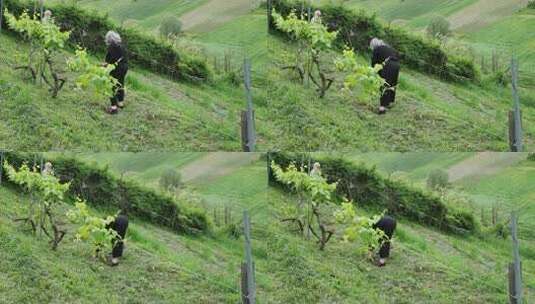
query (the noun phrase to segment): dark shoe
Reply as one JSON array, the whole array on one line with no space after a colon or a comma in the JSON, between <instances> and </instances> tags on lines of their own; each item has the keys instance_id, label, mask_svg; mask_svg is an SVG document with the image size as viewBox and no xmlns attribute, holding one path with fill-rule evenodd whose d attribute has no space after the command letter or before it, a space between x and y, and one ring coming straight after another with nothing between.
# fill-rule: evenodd
<instances>
[{"instance_id":1,"label":"dark shoe","mask_svg":"<svg viewBox=\"0 0 535 304\"><path fill-rule=\"evenodd\" d=\"M384 259L379 259L377 263L377 266L379 267L383 267L387 264L386 263Z\"/></svg>"},{"instance_id":2,"label":"dark shoe","mask_svg":"<svg viewBox=\"0 0 535 304\"><path fill-rule=\"evenodd\" d=\"M106 110L107 113L113 115L118 113L118 108L108 107Z\"/></svg>"}]
</instances>

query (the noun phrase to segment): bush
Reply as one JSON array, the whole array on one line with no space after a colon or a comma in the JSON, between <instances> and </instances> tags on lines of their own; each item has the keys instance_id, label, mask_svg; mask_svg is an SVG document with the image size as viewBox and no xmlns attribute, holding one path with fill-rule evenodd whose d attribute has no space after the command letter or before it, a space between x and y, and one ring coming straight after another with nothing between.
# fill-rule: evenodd
<instances>
[{"instance_id":1,"label":"bush","mask_svg":"<svg viewBox=\"0 0 535 304\"><path fill-rule=\"evenodd\" d=\"M70 181L69 195L71 199L80 198L94 206L113 210L122 209L135 216L155 224L168 227L177 232L192 234L207 231L209 226L205 211L192 206L186 201L177 200L172 197L144 187L133 181L119 179L110 173L107 168L102 168L84 163L72 158L58 157L43 162L49 161L53 163L56 176L63 182ZM34 154L10 152L6 154L6 159L17 168L25 162L30 164L36 159Z\"/></svg>"},{"instance_id":2,"label":"bush","mask_svg":"<svg viewBox=\"0 0 535 304\"><path fill-rule=\"evenodd\" d=\"M529 153L527 159L529 161L535 161L535 153L531 152L533 153Z\"/></svg>"},{"instance_id":3,"label":"bush","mask_svg":"<svg viewBox=\"0 0 535 304\"><path fill-rule=\"evenodd\" d=\"M437 38L437 39L441 40L450 35L450 23L448 20L441 16L437 16L432 19L426 30L428 35L433 38Z\"/></svg>"},{"instance_id":4,"label":"bush","mask_svg":"<svg viewBox=\"0 0 535 304\"><path fill-rule=\"evenodd\" d=\"M160 25L159 29L160 35L164 38L173 40L177 38L182 31L182 22L175 16L169 16L164 19Z\"/></svg>"},{"instance_id":5,"label":"bush","mask_svg":"<svg viewBox=\"0 0 535 304\"><path fill-rule=\"evenodd\" d=\"M448 187L449 183L449 176L447 172L443 170L439 169L438 169L431 171L427 179L427 187L432 190L440 190Z\"/></svg>"},{"instance_id":6,"label":"bush","mask_svg":"<svg viewBox=\"0 0 535 304\"><path fill-rule=\"evenodd\" d=\"M323 174L329 182L338 182L337 192L340 197L345 197L362 205L381 210L387 209L388 214L402 216L424 225L436 227L445 231L456 233L474 232L476 228L476 221L471 213L447 206L445 200L433 193L413 187L402 181L386 178L377 173L376 169L354 163L338 158L321 158L310 162L320 161ZM307 164L309 160L300 154L270 153L269 158L279 165L285 167L293 162L298 166ZM271 169L269 173L269 184L281 188L286 191L290 190L277 181Z\"/></svg>"},{"instance_id":7,"label":"bush","mask_svg":"<svg viewBox=\"0 0 535 304\"><path fill-rule=\"evenodd\" d=\"M446 80L457 81L463 81L467 80L478 81L478 73L472 62L446 54L444 50L435 42L426 40L399 28L384 25L378 21L374 15L369 15L363 11L354 11L339 5L328 4L320 7L312 7L310 11L321 10L323 23L327 25L330 31L339 30L335 43L341 50L347 45L352 46L356 51L369 52L369 42L374 36L383 39L399 51L402 63L412 68L425 73L436 75ZM301 8L309 6L308 2L289 0L273 0L273 8L283 16L287 16L293 9L301 14ZM273 18L269 18L271 32L283 33L276 28Z\"/></svg>"},{"instance_id":8,"label":"bush","mask_svg":"<svg viewBox=\"0 0 535 304\"><path fill-rule=\"evenodd\" d=\"M88 12L71 5L59 4L48 7L52 12L53 18L63 31L71 31L69 42L72 47L79 45L94 53L103 53L107 50L104 41L104 36L108 30L115 30L120 34L125 42L129 58L129 62L156 73L167 75L177 80L207 80L211 77L206 62L184 53L180 54L170 44L161 42L150 36L141 33L133 29L128 29L114 25L107 17L92 12ZM16 15L20 15L25 9L29 11L33 10L33 3L19 0L4 0L4 7ZM189 72L195 72L191 76Z\"/></svg>"},{"instance_id":9,"label":"bush","mask_svg":"<svg viewBox=\"0 0 535 304\"><path fill-rule=\"evenodd\" d=\"M159 180L159 184L161 188L165 190L165 191L174 192L182 185L182 181L181 174L175 170L173 169L167 169L162 175Z\"/></svg>"},{"instance_id":10,"label":"bush","mask_svg":"<svg viewBox=\"0 0 535 304\"><path fill-rule=\"evenodd\" d=\"M528 3L527 8L531 9L535 9L535 0L530 0Z\"/></svg>"}]
</instances>

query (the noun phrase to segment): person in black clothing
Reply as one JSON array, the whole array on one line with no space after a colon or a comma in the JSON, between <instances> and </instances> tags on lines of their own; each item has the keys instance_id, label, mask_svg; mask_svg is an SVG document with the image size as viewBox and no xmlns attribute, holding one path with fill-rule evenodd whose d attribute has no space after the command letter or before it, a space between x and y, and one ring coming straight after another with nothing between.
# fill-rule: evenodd
<instances>
[{"instance_id":1,"label":"person in black clothing","mask_svg":"<svg viewBox=\"0 0 535 304\"><path fill-rule=\"evenodd\" d=\"M370 47L373 53L371 63L373 68L377 64L384 64L383 69L379 72L379 76L384 79L386 83L381 89L381 96L380 101L379 114L382 114L386 113L386 108L390 106L395 101L396 89L398 82L400 68L399 57L396 51L382 40L375 38L373 38L370 43Z\"/></svg>"},{"instance_id":2,"label":"person in black clothing","mask_svg":"<svg viewBox=\"0 0 535 304\"><path fill-rule=\"evenodd\" d=\"M112 266L116 266L119 262L119 258L122 257L123 253L124 246L123 241L126 235L126 232L128 228L128 217L123 210L116 218L114 222L111 223L108 227L108 229L112 229L117 232L118 236L114 241L114 245L112 251L111 260L110 262Z\"/></svg>"},{"instance_id":3,"label":"person in black clothing","mask_svg":"<svg viewBox=\"0 0 535 304\"><path fill-rule=\"evenodd\" d=\"M380 248L379 253L379 257L378 266L380 267L384 266L386 262L386 258L388 258L390 253L390 241L393 235L396 228L396 221L394 218L385 215L376 223L373 226L374 229L378 229L384 232L385 235Z\"/></svg>"},{"instance_id":4,"label":"person in black clothing","mask_svg":"<svg viewBox=\"0 0 535 304\"><path fill-rule=\"evenodd\" d=\"M119 34L113 31L108 31L105 37L105 42L107 46L107 52L105 60L106 64L116 64L115 69L111 71L110 75L118 81L114 89L115 94L110 98L111 104L107 111L111 114L115 114L118 112L118 108L124 108L124 85L125 79L128 69L128 61L125 50L122 44L122 40Z\"/></svg>"}]
</instances>

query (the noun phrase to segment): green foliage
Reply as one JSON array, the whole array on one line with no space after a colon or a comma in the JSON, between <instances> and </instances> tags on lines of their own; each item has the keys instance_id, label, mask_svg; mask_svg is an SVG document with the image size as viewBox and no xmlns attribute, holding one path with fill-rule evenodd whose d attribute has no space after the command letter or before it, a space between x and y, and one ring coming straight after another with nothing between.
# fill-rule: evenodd
<instances>
[{"instance_id":1,"label":"green foliage","mask_svg":"<svg viewBox=\"0 0 535 304\"><path fill-rule=\"evenodd\" d=\"M55 98L63 86L66 81L60 75L55 66L54 59L55 53L62 50L70 36L70 31L61 31L59 26L55 24L53 19L40 21L36 16L30 17L27 11L23 11L18 18L9 12L6 7L4 14L8 25L10 29L21 34L30 42L31 46L28 56L27 65L14 68L19 69L23 69L29 71L33 80L41 79L47 84L52 95Z\"/></svg>"},{"instance_id":2,"label":"green foliage","mask_svg":"<svg viewBox=\"0 0 535 304\"><path fill-rule=\"evenodd\" d=\"M76 239L78 241L88 242L92 247L95 257L99 256L100 253L104 251L111 251L117 239L120 238L116 231L110 229L110 225L115 221L116 216L108 216L104 218L92 215L89 210L86 203L79 199L75 204L75 207L68 211L66 215L71 222L80 225L77 230Z\"/></svg>"},{"instance_id":3,"label":"green foliage","mask_svg":"<svg viewBox=\"0 0 535 304\"><path fill-rule=\"evenodd\" d=\"M71 182L68 194L72 199L80 198L98 207L121 209L127 210L129 214L159 225L168 227L177 232L190 234L201 233L209 230L209 224L205 211L196 206L192 206L183 199L177 199L142 186L133 181L120 179L111 174L107 168L102 168L81 162L73 158L65 157L58 157L53 160L55 174L60 180ZM6 159L16 166L21 166L25 161L29 161L33 158L33 154L17 153L6 153Z\"/></svg>"},{"instance_id":4,"label":"green foliage","mask_svg":"<svg viewBox=\"0 0 535 304\"><path fill-rule=\"evenodd\" d=\"M69 39L70 33L69 31L62 32L58 26L51 20L44 22L40 21L37 16L30 17L27 11L23 11L21 15L18 18L11 14L6 7L4 14L7 23L10 28L15 31L22 34L25 38L34 44L40 45L44 49L48 51L63 49L67 40Z\"/></svg>"},{"instance_id":5,"label":"green foliage","mask_svg":"<svg viewBox=\"0 0 535 304\"><path fill-rule=\"evenodd\" d=\"M105 66L100 66L91 62L85 49L78 48L75 52L75 57L68 59L67 64L70 70L79 73L75 81L78 88L92 93L97 98L108 98L114 95L114 87L118 81L109 74L115 68L115 64L109 64Z\"/></svg>"},{"instance_id":6,"label":"green foliage","mask_svg":"<svg viewBox=\"0 0 535 304\"><path fill-rule=\"evenodd\" d=\"M531 9L535 9L535 0L530 0L528 3L527 8Z\"/></svg>"},{"instance_id":7,"label":"green foliage","mask_svg":"<svg viewBox=\"0 0 535 304\"><path fill-rule=\"evenodd\" d=\"M442 16L435 16L430 22L426 30L428 35L429 36L436 39L440 40L444 40L447 36L449 36L451 32L450 27L450 23L447 19Z\"/></svg>"},{"instance_id":8,"label":"green foliage","mask_svg":"<svg viewBox=\"0 0 535 304\"><path fill-rule=\"evenodd\" d=\"M162 175L159 180L159 183L160 187L166 191L171 192L175 192L182 184L182 179L181 174L177 171L173 169L167 169Z\"/></svg>"},{"instance_id":9,"label":"green foliage","mask_svg":"<svg viewBox=\"0 0 535 304\"><path fill-rule=\"evenodd\" d=\"M329 183L320 175L309 175L303 168L299 169L294 165L290 164L285 171L279 166L272 162L271 167L273 173L277 180L293 189L299 198L297 205L291 210L293 214L289 214L290 217L283 219L283 221L290 221L298 224L300 232L304 235L309 232L313 234L316 238L318 242L320 250L323 250L335 231L332 227L328 227L328 214L324 211L326 206L334 204L334 193L337 183Z\"/></svg>"},{"instance_id":10,"label":"green foliage","mask_svg":"<svg viewBox=\"0 0 535 304\"><path fill-rule=\"evenodd\" d=\"M72 47L80 46L93 53L102 53L106 51L104 36L108 30L114 30L118 32L126 43L129 62L153 72L169 76L178 80L195 81L205 81L210 79L210 72L205 61L185 52L180 54L169 44L135 30L116 26L105 16L83 10L76 6L64 4L46 6L54 12L54 20L61 28L71 32L69 42ZM34 5L28 2L17 0L5 0L4 6L16 14L20 14L25 10L31 10Z\"/></svg>"},{"instance_id":11,"label":"green foliage","mask_svg":"<svg viewBox=\"0 0 535 304\"><path fill-rule=\"evenodd\" d=\"M21 165L18 171L5 160L3 166L9 180L25 189L35 200L35 204L28 206L28 217L16 220L31 224L32 230L35 234L39 230L43 232L49 238L53 250L56 250L59 244L62 240L66 232L60 228L59 222L55 214L57 206L65 201L65 194L69 189L71 183L60 183L59 179L54 176L50 173L39 173L36 168L30 169L25 163Z\"/></svg>"},{"instance_id":12,"label":"green foliage","mask_svg":"<svg viewBox=\"0 0 535 304\"><path fill-rule=\"evenodd\" d=\"M385 82L379 75L379 71L382 70L383 66L378 64L374 67L367 65L359 64L357 60L356 55L352 49L344 49L342 57L335 60L335 66L340 71L348 72L344 80L344 88L351 93L356 88L358 88L358 97L363 98L367 98L370 100L375 99L378 97Z\"/></svg>"},{"instance_id":13,"label":"green foliage","mask_svg":"<svg viewBox=\"0 0 535 304\"><path fill-rule=\"evenodd\" d=\"M401 216L424 225L436 227L445 231L457 233L475 232L476 223L473 214L446 206L450 203L437 194L414 187L403 181L386 178L379 174L374 167L369 167L362 164L356 164L341 158L334 158L326 157L319 159L312 159L311 162L320 161L322 166L322 171L328 182L337 182L337 189L336 194L341 197L345 197L353 201L358 201L364 207L369 207L382 210L386 209L389 214ZM271 158L278 166L287 166L292 163L301 165L302 158L301 154L281 153L271 153ZM278 182L272 173L269 181L274 185L281 185L284 189L289 190L286 184Z\"/></svg>"},{"instance_id":14,"label":"green foliage","mask_svg":"<svg viewBox=\"0 0 535 304\"><path fill-rule=\"evenodd\" d=\"M427 187L432 190L439 190L447 188L449 185L449 176L447 172L443 170L439 169L435 169L429 173L429 175L427 179Z\"/></svg>"},{"instance_id":15,"label":"green foliage","mask_svg":"<svg viewBox=\"0 0 535 304\"><path fill-rule=\"evenodd\" d=\"M359 216L355 206L352 202L343 202L340 209L335 213L335 217L339 223L347 224L344 230L343 240L346 242L353 242L357 241L362 245L358 248L363 252L369 252L375 250L381 246L386 236L382 230L373 227L381 218L385 213L371 217Z\"/></svg>"},{"instance_id":16,"label":"green foliage","mask_svg":"<svg viewBox=\"0 0 535 304\"><path fill-rule=\"evenodd\" d=\"M283 69L290 69L298 72L301 82L303 83L308 77L317 88L320 98L324 97L325 93L331 86L334 81L333 77L329 75L329 72L322 61L323 53L329 51L332 47L338 33L328 31L327 27L320 22L310 22L305 20L303 16L298 17L294 11L290 12L288 16L284 17L273 9L272 14L277 28L291 36L297 42L298 46L289 66L284 66Z\"/></svg>"},{"instance_id":17,"label":"green foliage","mask_svg":"<svg viewBox=\"0 0 535 304\"><path fill-rule=\"evenodd\" d=\"M527 159L529 161L535 161L535 153L529 153Z\"/></svg>"},{"instance_id":18,"label":"green foliage","mask_svg":"<svg viewBox=\"0 0 535 304\"><path fill-rule=\"evenodd\" d=\"M182 22L175 16L169 16L165 18L162 21L160 25L159 30L161 37L166 38L164 39L174 40L179 36L182 31Z\"/></svg>"}]
</instances>

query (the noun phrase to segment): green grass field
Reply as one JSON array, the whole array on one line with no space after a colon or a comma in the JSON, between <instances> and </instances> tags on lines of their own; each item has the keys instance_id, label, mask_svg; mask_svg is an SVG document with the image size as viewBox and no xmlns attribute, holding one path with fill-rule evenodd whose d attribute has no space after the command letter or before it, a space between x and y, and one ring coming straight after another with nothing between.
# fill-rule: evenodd
<instances>
[{"instance_id":1,"label":"green grass field","mask_svg":"<svg viewBox=\"0 0 535 304\"><path fill-rule=\"evenodd\" d=\"M253 59L253 101L255 110L258 150L278 149L287 150L330 150L346 149L366 151L477 151L485 150L508 151L507 115L512 103L511 91L487 81L481 85L446 83L426 75L403 68L398 91L398 103L388 115L378 117L369 106L376 102L357 100L340 92L341 81L337 83L324 99L318 99L312 89L298 85L290 75L276 66L284 50L292 50L293 46L275 37L265 37L266 25L265 10L259 9L244 14L240 13L208 31L185 36L178 44L182 46L199 46L210 65L219 72L211 84L199 85L173 82L143 70L133 69L127 79L127 98L130 106L117 117L110 117L102 111L108 103L73 91L69 85L56 100L48 98L45 89L24 81L21 74L9 67L22 59L14 55L23 53L25 46L16 43L16 39L2 35L0 49L11 56L0 61L0 99L5 100L0 123L0 136L3 146L14 149L61 150L136 151L151 150L210 151L218 150L233 151L240 150L239 114L245 107L245 94L243 86L234 86L228 78L233 78L241 82L241 66L245 55ZM530 91L524 89L520 92L525 122L529 122L535 115L535 102ZM524 136L526 149L532 149L535 136L535 126L525 123ZM229 56L234 76L223 73L222 68L225 55ZM188 2L194 11L205 4ZM159 12L147 12L143 18ZM145 2L134 2L135 7ZM163 0L159 5L166 6Z\"/></svg>"},{"instance_id":2,"label":"green grass field","mask_svg":"<svg viewBox=\"0 0 535 304\"><path fill-rule=\"evenodd\" d=\"M29 202L29 198L11 188L0 186L0 243L3 249L0 253L3 262L0 268L0 292L3 303L37 302L58 303L72 302L85 303L103 302L110 303L235 303L239 301L239 278L240 264L243 260L243 240L229 237L222 226L213 226L212 232L202 236L183 236L136 219L131 219L123 262L116 268L111 268L92 258L88 246L73 242L73 227L68 225L69 234L56 252L52 252L44 238L35 238L21 225L13 224L12 217L21 216ZM249 209L253 225L257 222L266 223L267 210L265 163L253 160L247 164L238 166L222 162L221 166L234 169L225 174L215 176L196 183L193 189L188 190L203 198L203 206L211 216L213 210L227 205L232 211L232 222L239 225L243 209ZM99 164L103 166L112 162L119 168L145 173L126 177L149 183L153 180L151 171L162 173L166 166L180 168L209 155L202 153L177 153L172 154L106 154L84 155L82 159ZM269 273L266 245L268 241L262 231L255 227L254 254L257 272L258 293L267 296L273 291L274 280ZM70 206L61 206L64 212ZM216 154L219 160L225 160Z\"/></svg>"},{"instance_id":3,"label":"green grass field","mask_svg":"<svg viewBox=\"0 0 535 304\"><path fill-rule=\"evenodd\" d=\"M105 153L79 155L82 160L109 167L116 174L131 172L125 176L155 188L155 178L169 167L182 171L185 180L196 171L187 169L193 167L206 172L202 177L185 181L185 188L202 198L202 205L212 218L214 209L226 206L232 210L232 222L238 222L244 208L252 213L253 251L256 266L257 300L262 303L435 303L504 303L507 298L506 267L511 260L510 239L503 240L492 237L461 237L445 234L401 219L394 239L391 259L386 268L377 268L356 251L356 244L343 243L336 236L322 253L315 244L298 236L279 220L281 208L292 201L293 197L267 186L265 161L252 158L244 162L223 153L128 154ZM91 257L86 246L72 242L72 233L60 246L58 252L51 252L45 240L34 237L20 225L12 223L12 218L20 216L30 199L12 188L0 187L0 244L8 250L0 250L0 293L5 303L36 301L51 303L75 302L140 303L152 302L173 303L239 303L239 266L243 259L243 239L231 239L224 231L224 226L214 226L213 231L205 236L182 236L136 219L131 220L124 260L117 268L109 268ZM532 199L534 192L526 186L512 187L511 176L516 175L514 181L531 180L535 177L533 163L519 162L512 166L475 180L460 180L456 189L472 193L486 193L490 198L497 187L491 181L499 179L502 191ZM363 154L346 154L351 160L369 160L369 165L383 158L390 168L395 166L397 155L398 167L410 172L422 171L426 168L448 168L473 158L474 154L420 154L420 162L416 154L377 154L373 157ZM523 265L525 302L529 303L535 299L535 239L522 235L520 242ZM526 209L522 215L535 214L535 210ZM521 221L520 228L531 227L529 223ZM524 173L514 174L520 167Z\"/></svg>"},{"instance_id":4,"label":"green grass field","mask_svg":"<svg viewBox=\"0 0 535 304\"><path fill-rule=\"evenodd\" d=\"M307 242L296 236L278 236L279 246L284 252L275 254L280 261L285 261L292 271L286 271L282 268L276 268L283 278L295 285L287 287L289 291L282 302L317 303L331 302L384 303L501 303L507 302L507 265L511 260L510 239L503 240L492 237L456 237L438 232L401 219L394 239L393 252L389 265L383 269L374 267L361 256L356 253L353 245L335 242L327 246L326 252L319 254L312 241ZM376 165L381 173L404 170L410 180L419 185L430 170L440 168L446 170L469 160L478 164L465 178L453 183L452 191L465 194L475 199L478 193L485 193L490 208L490 198L502 197L503 191L511 196L532 197L535 193L533 189L528 189L523 185L532 184L535 173L532 162L522 161L481 176L481 172L493 164L484 157L469 153L408 153L404 154L388 153L361 154L355 153L333 153L357 162L365 161L368 166ZM533 230L532 219L535 212L531 207L525 207L520 210L521 253L523 262L525 301L530 302L535 299L535 282L532 275L526 274L535 272L535 240L529 232ZM294 199L290 196L271 188L271 204L281 209ZM504 221L509 215L508 211L524 207L521 201L512 200L500 207L499 218ZM492 158L501 159L508 157L497 154ZM303 284L307 286L307 291L296 287ZM473 208L479 210L481 201L476 200L478 206ZM367 213L366 209L359 212Z\"/></svg>"}]
</instances>

